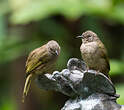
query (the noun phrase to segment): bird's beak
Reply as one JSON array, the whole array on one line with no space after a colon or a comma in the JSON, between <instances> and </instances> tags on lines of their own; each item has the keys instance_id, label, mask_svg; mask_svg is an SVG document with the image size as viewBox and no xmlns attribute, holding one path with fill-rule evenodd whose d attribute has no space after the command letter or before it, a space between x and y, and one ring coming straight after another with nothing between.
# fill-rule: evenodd
<instances>
[{"instance_id":1,"label":"bird's beak","mask_svg":"<svg viewBox=\"0 0 124 110\"><path fill-rule=\"evenodd\" d=\"M83 36L83 35L75 37L77 38L81 38L82 40Z\"/></svg>"},{"instance_id":2,"label":"bird's beak","mask_svg":"<svg viewBox=\"0 0 124 110\"><path fill-rule=\"evenodd\" d=\"M59 55L58 51L56 50L55 52L57 56Z\"/></svg>"}]
</instances>

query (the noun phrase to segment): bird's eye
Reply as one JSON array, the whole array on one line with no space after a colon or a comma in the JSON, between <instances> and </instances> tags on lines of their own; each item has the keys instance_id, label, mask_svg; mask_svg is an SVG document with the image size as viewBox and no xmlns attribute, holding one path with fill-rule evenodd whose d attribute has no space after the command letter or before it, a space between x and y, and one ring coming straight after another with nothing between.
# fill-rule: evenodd
<instances>
[{"instance_id":1,"label":"bird's eye","mask_svg":"<svg viewBox=\"0 0 124 110\"><path fill-rule=\"evenodd\" d=\"M53 51L53 48L50 48L50 51Z\"/></svg>"},{"instance_id":2,"label":"bird's eye","mask_svg":"<svg viewBox=\"0 0 124 110\"><path fill-rule=\"evenodd\" d=\"M88 38L92 36L88 35L87 38L88 36Z\"/></svg>"},{"instance_id":3,"label":"bird's eye","mask_svg":"<svg viewBox=\"0 0 124 110\"><path fill-rule=\"evenodd\" d=\"M88 41L93 41L93 37L91 36L87 38L90 40Z\"/></svg>"}]
</instances>

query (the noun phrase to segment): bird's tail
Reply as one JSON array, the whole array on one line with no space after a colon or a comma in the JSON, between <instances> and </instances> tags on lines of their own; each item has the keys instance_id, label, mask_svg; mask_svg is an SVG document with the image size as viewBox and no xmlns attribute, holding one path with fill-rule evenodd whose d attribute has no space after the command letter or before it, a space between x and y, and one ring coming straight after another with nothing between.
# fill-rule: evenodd
<instances>
[{"instance_id":1,"label":"bird's tail","mask_svg":"<svg viewBox=\"0 0 124 110\"><path fill-rule=\"evenodd\" d=\"M24 103L25 97L26 97L30 87L32 79L32 74L29 74L26 79L26 81L24 87L22 99L23 104Z\"/></svg>"}]
</instances>

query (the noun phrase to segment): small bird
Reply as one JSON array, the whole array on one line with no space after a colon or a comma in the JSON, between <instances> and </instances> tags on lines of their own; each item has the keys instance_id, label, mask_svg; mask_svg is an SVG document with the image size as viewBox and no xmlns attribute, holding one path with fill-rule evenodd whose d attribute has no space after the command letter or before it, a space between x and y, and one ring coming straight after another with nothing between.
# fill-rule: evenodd
<instances>
[{"instance_id":1,"label":"small bird","mask_svg":"<svg viewBox=\"0 0 124 110\"><path fill-rule=\"evenodd\" d=\"M22 102L24 102L25 97L26 97L30 87L32 80L33 80L37 77L36 76L47 73L47 72L51 72L51 71L53 68L60 53L60 47L58 43L56 41L52 40L50 41L44 45L32 51L29 55L26 62L26 80L25 84L22 98Z\"/></svg>"},{"instance_id":2,"label":"small bird","mask_svg":"<svg viewBox=\"0 0 124 110\"><path fill-rule=\"evenodd\" d=\"M87 65L88 67L88 69L92 69L100 72L107 76L109 78L110 78L109 75L110 67L108 58L107 53L107 51L104 45L95 33L91 31L88 31L84 32L81 36L77 36L77 38L81 38L82 39L82 43L80 47L80 51L81 51L82 58Z\"/></svg>"}]
</instances>

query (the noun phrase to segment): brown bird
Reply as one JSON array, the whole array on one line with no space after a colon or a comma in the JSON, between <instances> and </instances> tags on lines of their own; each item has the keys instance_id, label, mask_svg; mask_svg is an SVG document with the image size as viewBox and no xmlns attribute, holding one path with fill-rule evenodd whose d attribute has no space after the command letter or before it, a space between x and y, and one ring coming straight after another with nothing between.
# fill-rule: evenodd
<instances>
[{"instance_id":1,"label":"brown bird","mask_svg":"<svg viewBox=\"0 0 124 110\"><path fill-rule=\"evenodd\" d=\"M32 51L29 55L26 62L26 80L23 93L22 102L24 102L25 97L26 97L30 87L32 80L34 80L38 74L39 75L44 74L48 72L51 72L52 67L53 68L56 61L60 53L60 47L58 43L56 41L52 40L50 41L46 44Z\"/></svg>"},{"instance_id":2,"label":"brown bird","mask_svg":"<svg viewBox=\"0 0 124 110\"><path fill-rule=\"evenodd\" d=\"M109 75L110 67L108 58L106 49L104 45L95 33L91 31L87 31L85 32L80 36L79 36L76 38L81 38L82 39L82 43L80 49L82 57L82 58L87 65L89 69L97 70L98 71L104 74L109 78L110 78Z\"/></svg>"}]
</instances>

